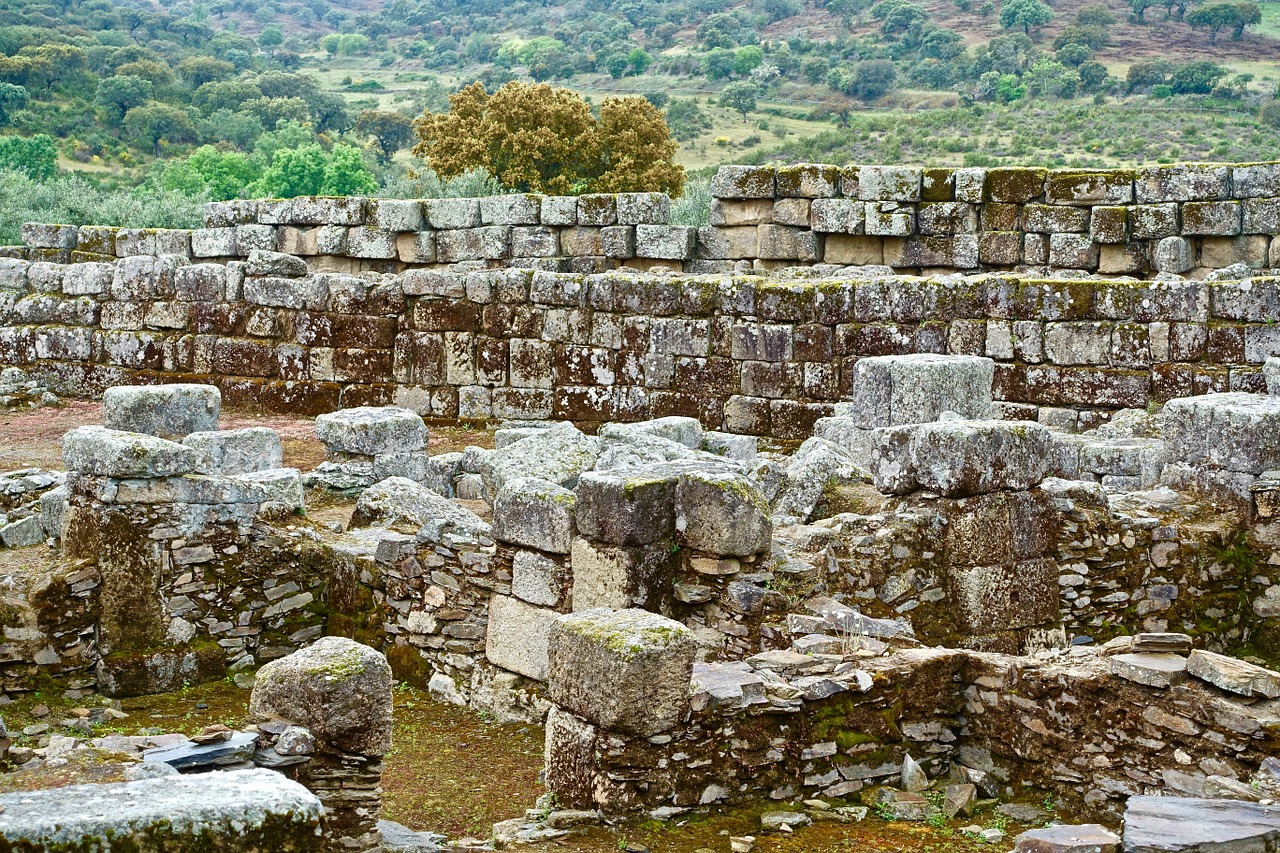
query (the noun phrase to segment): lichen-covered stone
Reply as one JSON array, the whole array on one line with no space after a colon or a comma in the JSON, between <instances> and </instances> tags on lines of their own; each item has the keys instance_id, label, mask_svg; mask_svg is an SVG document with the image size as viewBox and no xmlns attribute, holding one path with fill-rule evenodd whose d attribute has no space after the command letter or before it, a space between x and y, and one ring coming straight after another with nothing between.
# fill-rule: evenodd
<instances>
[{"instance_id":1,"label":"lichen-covered stone","mask_svg":"<svg viewBox=\"0 0 1280 853\"><path fill-rule=\"evenodd\" d=\"M185 437L181 443L197 450L205 461L202 465L202 473L231 475L262 471L281 467L283 456L282 446L279 434L273 429L262 427L243 428L245 429L191 433Z\"/></svg>"},{"instance_id":2,"label":"lichen-covered stone","mask_svg":"<svg viewBox=\"0 0 1280 853\"><path fill-rule=\"evenodd\" d=\"M258 719L281 719L308 728L323 746L361 755L381 756L390 750L392 727L392 672L384 655L369 647L342 637L322 637L309 647L267 664L258 671L249 707L249 714Z\"/></svg>"},{"instance_id":3,"label":"lichen-covered stone","mask_svg":"<svg viewBox=\"0 0 1280 853\"><path fill-rule=\"evenodd\" d=\"M402 528L407 532L418 532L425 528L433 532L431 538L436 538L439 531L449 528L471 535L489 535L490 527L471 511L421 484L403 477L388 477L363 491L357 501L351 522L353 528L370 526Z\"/></svg>"},{"instance_id":4,"label":"lichen-covered stone","mask_svg":"<svg viewBox=\"0 0 1280 853\"><path fill-rule=\"evenodd\" d=\"M679 722L689 705L689 689L696 647L692 632L684 625L654 613L633 609L617 611L594 609L558 618L550 630L548 696L552 701L597 726L647 737L666 731Z\"/></svg>"},{"instance_id":5,"label":"lichen-covered stone","mask_svg":"<svg viewBox=\"0 0 1280 853\"><path fill-rule=\"evenodd\" d=\"M967 418L984 418L990 405L994 361L985 357L914 354L899 356L879 356L860 359L855 366L852 414L863 428L870 428L935 421L943 412L952 412Z\"/></svg>"},{"instance_id":6,"label":"lichen-covered stone","mask_svg":"<svg viewBox=\"0 0 1280 853\"><path fill-rule=\"evenodd\" d=\"M765 552L769 549L772 537L772 525L768 503L757 486L744 476L713 472L691 471L680 475L675 494L675 527L679 541L694 550L716 555L745 556Z\"/></svg>"},{"instance_id":7,"label":"lichen-covered stone","mask_svg":"<svg viewBox=\"0 0 1280 853\"><path fill-rule=\"evenodd\" d=\"M560 614L554 610L533 605L514 597L495 594L490 600L486 644L486 657L493 664L537 681L546 681L548 672L548 643L552 625Z\"/></svg>"},{"instance_id":8,"label":"lichen-covered stone","mask_svg":"<svg viewBox=\"0 0 1280 853\"><path fill-rule=\"evenodd\" d=\"M569 553L575 530L576 497L573 492L548 481L532 478L517 478L507 481L495 496L493 504L493 533L497 540L552 553L565 554Z\"/></svg>"},{"instance_id":9,"label":"lichen-covered stone","mask_svg":"<svg viewBox=\"0 0 1280 853\"><path fill-rule=\"evenodd\" d=\"M180 437L195 432L216 430L221 404L221 394L217 386L192 384L170 384L151 386L119 386L107 389L103 396L103 419L105 426L111 429L142 433L164 437Z\"/></svg>"},{"instance_id":10,"label":"lichen-covered stone","mask_svg":"<svg viewBox=\"0 0 1280 853\"><path fill-rule=\"evenodd\" d=\"M63 437L62 454L64 463L70 471L113 477L167 477L195 472L201 464L201 455L196 449L154 436L96 426L83 426L69 432Z\"/></svg>"},{"instance_id":11,"label":"lichen-covered stone","mask_svg":"<svg viewBox=\"0 0 1280 853\"><path fill-rule=\"evenodd\" d=\"M947 420L934 423L885 428L876 432L877 443L872 449L870 470L877 489L888 494L906 494L918 488L943 495L957 497L1006 490L1024 490L1037 484L1045 477L1052 440L1050 432L1042 425L1023 422Z\"/></svg>"},{"instance_id":12,"label":"lichen-covered stone","mask_svg":"<svg viewBox=\"0 0 1280 853\"><path fill-rule=\"evenodd\" d=\"M427 445L428 431L421 416L410 410L397 407L357 407L324 414L316 418L317 437L332 451L373 456L379 454L420 450Z\"/></svg>"}]
</instances>

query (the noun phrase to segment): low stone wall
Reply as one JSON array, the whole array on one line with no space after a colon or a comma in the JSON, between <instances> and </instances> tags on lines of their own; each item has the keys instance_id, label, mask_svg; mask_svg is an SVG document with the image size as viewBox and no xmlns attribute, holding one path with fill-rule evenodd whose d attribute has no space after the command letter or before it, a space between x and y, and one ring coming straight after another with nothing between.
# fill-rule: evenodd
<instances>
[{"instance_id":1,"label":"low stone wall","mask_svg":"<svg viewBox=\"0 0 1280 853\"><path fill-rule=\"evenodd\" d=\"M230 405L312 414L357 405L398 403L435 419L566 419L590 424L680 414L698 417L709 427L783 438L807 438L815 421L851 394L856 363L865 356L918 352L988 355L996 361L994 396L1008 417L1043 418L1074 429L1097 425L1090 411L1145 406L1200 392L1265 389L1261 366L1280 346L1275 316L1280 280L1262 277L1248 282L1038 280L1006 277L773 280L756 277L674 277L610 274L584 276L524 270L415 270L396 275L307 274L269 259L253 264L192 264L178 255L67 265L3 259L0 272L0 363L21 366L59 392L93 397L112 385L192 380L217 383Z\"/></svg>"},{"instance_id":2,"label":"low stone wall","mask_svg":"<svg viewBox=\"0 0 1280 853\"><path fill-rule=\"evenodd\" d=\"M621 267L726 273L741 263L765 268L811 264L884 265L903 272L1010 269L1067 270L1142 276L1157 272L1202 276L1207 271L1242 263L1254 268L1280 266L1270 240L1280 228L1280 163L1176 165L1117 170L800 165L782 167L722 166L712 183L711 225L700 229L669 224L671 199L654 193L557 197L514 195L474 199L390 200L351 198L216 202L207 206L204 227L193 231L32 225L12 254L33 260L94 261L137 255L179 254L199 259L241 259L254 250L282 251L309 257L313 269L337 272L388 271L461 262L587 273Z\"/></svg>"}]
</instances>

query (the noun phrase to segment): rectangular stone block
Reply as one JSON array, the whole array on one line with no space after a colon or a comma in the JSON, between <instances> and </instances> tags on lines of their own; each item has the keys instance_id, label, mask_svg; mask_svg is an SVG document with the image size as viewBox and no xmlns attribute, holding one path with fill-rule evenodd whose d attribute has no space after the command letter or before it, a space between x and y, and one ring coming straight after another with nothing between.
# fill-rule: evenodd
<instances>
[{"instance_id":1,"label":"rectangular stone block","mask_svg":"<svg viewBox=\"0 0 1280 853\"><path fill-rule=\"evenodd\" d=\"M369 221L372 226L384 231L399 232L419 231L427 225L423 209L423 202L416 200L379 199L369 201Z\"/></svg>"},{"instance_id":2,"label":"rectangular stone block","mask_svg":"<svg viewBox=\"0 0 1280 853\"><path fill-rule=\"evenodd\" d=\"M883 263L883 238L870 236L855 236L836 234L829 234L824 239L824 250L823 259L825 263L845 265L878 265Z\"/></svg>"},{"instance_id":3,"label":"rectangular stone block","mask_svg":"<svg viewBox=\"0 0 1280 853\"><path fill-rule=\"evenodd\" d=\"M429 225L436 230L451 229L470 229L481 225L480 203L478 199L469 198L467 199L432 199L424 201L424 210Z\"/></svg>"},{"instance_id":4,"label":"rectangular stone block","mask_svg":"<svg viewBox=\"0 0 1280 853\"><path fill-rule=\"evenodd\" d=\"M1280 164L1272 163L1237 166L1233 170L1233 181L1234 197L1239 198L1270 197L1280 196Z\"/></svg>"},{"instance_id":5,"label":"rectangular stone block","mask_svg":"<svg viewBox=\"0 0 1280 853\"><path fill-rule=\"evenodd\" d=\"M1058 233L1083 232L1088 230L1090 209L1060 205L1042 204L1027 204L1021 212L1024 231L1036 233Z\"/></svg>"},{"instance_id":6,"label":"rectangular stone block","mask_svg":"<svg viewBox=\"0 0 1280 853\"><path fill-rule=\"evenodd\" d=\"M1233 472L1257 475L1280 466L1280 397L1235 392L1176 398L1166 403L1162 416L1163 434L1169 458L1192 466L1223 469Z\"/></svg>"},{"instance_id":7,"label":"rectangular stone block","mask_svg":"<svg viewBox=\"0 0 1280 853\"><path fill-rule=\"evenodd\" d=\"M577 197L569 196L547 196L542 199L540 214L540 224L551 226L571 226L577 224Z\"/></svg>"},{"instance_id":8,"label":"rectangular stone block","mask_svg":"<svg viewBox=\"0 0 1280 853\"><path fill-rule=\"evenodd\" d=\"M957 420L884 428L876 432L870 459L870 468L876 488L884 494L907 494L919 489L950 497L961 497L1001 491L1025 490L1038 484L1046 474L1052 443L1051 433L1043 426L1028 422Z\"/></svg>"},{"instance_id":9,"label":"rectangular stone block","mask_svg":"<svg viewBox=\"0 0 1280 853\"><path fill-rule=\"evenodd\" d=\"M578 197L578 207L577 214L578 222L583 225L600 227L617 224L617 207L615 197L610 194L586 194Z\"/></svg>"},{"instance_id":10,"label":"rectangular stone block","mask_svg":"<svg viewBox=\"0 0 1280 853\"><path fill-rule=\"evenodd\" d=\"M1044 195L1048 170L1040 168L995 168L987 171L984 187L984 201L1006 204L1023 204Z\"/></svg>"},{"instance_id":11,"label":"rectangular stone block","mask_svg":"<svg viewBox=\"0 0 1280 853\"><path fill-rule=\"evenodd\" d=\"M685 226L651 225L636 225L636 257L643 258L673 260L682 261L692 259L696 242L697 228Z\"/></svg>"},{"instance_id":12,"label":"rectangular stone block","mask_svg":"<svg viewBox=\"0 0 1280 853\"><path fill-rule=\"evenodd\" d=\"M348 453L370 456L421 450L427 446L428 431L421 417L416 412L396 407L356 407L320 415L316 419L317 436L331 452Z\"/></svg>"},{"instance_id":13,"label":"rectangular stone block","mask_svg":"<svg viewBox=\"0 0 1280 853\"><path fill-rule=\"evenodd\" d=\"M1145 204L1131 206L1128 210L1128 219L1131 236L1137 240L1153 240L1179 235L1178 212L1178 205L1173 203Z\"/></svg>"},{"instance_id":14,"label":"rectangular stone block","mask_svg":"<svg viewBox=\"0 0 1280 853\"><path fill-rule=\"evenodd\" d=\"M912 204L904 206L894 202L866 202L864 210L864 227L866 235L897 237L905 237L915 233L916 226L915 217L915 208Z\"/></svg>"},{"instance_id":15,"label":"rectangular stone block","mask_svg":"<svg viewBox=\"0 0 1280 853\"><path fill-rule=\"evenodd\" d=\"M1239 201L1216 201L1212 202L1187 202L1182 205L1182 231L1183 235L1232 236L1241 234L1242 218L1242 207Z\"/></svg>"},{"instance_id":16,"label":"rectangular stone block","mask_svg":"<svg viewBox=\"0 0 1280 853\"><path fill-rule=\"evenodd\" d=\"M858 196L861 200L872 202L877 201L907 203L914 203L920 201L921 195L922 171L915 167L887 166L863 166L859 169L858 180Z\"/></svg>"},{"instance_id":17,"label":"rectangular stone block","mask_svg":"<svg viewBox=\"0 0 1280 853\"><path fill-rule=\"evenodd\" d=\"M937 202L922 204L917 215L920 234L928 236L952 236L960 234L976 234L979 229L977 208L973 205L961 202Z\"/></svg>"},{"instance_id":18,"label":"rectangular stone block","mask_svg":"<svg viewBox=\"0 0 1280 853\"><path fill-rule=\"evenodd\" d=\"M591 610L559 618L552 626L549 643L548 699L600 728L649 738L675 726L687 711L696 645L692 632L681 623L643 610Z\"/></svg>"},{"instance_id":19,"label":"rectangular stone block","mask_svg":"<svg viewBox=\"0 0 1280 853\"><path fill-rule=\"evenodd\" d=\"M779 198L831 198L839 195L839 169L835 166L812 164L796 164L791 166L779 167L776 171L776 193Z\"/></svg>"},{"instance_id":20,"label":"rectangular stone block","mask_svg":"<svg viewBox=\"0 0 1280 853\"><path fill-rule=\"evenodd\" d=\"M228 475L244 474L282 468L282 448L280 436L274 429L255 427L235 430L222 430L195 432L188 434L181 443L196 450L204 457L200 467L200 473Z\"/></svg>"},{"instance_id":21,"label":"rectangular stone block","mask_svg":"<svg viewBox=\"0 0 1280 853\"><path fill-rule=\"evenodd\" d=\"M633 192L616 194L617 221L618 225L637 225L646 224L659 225L668 224L671 210L671 198L664 193Z\"/></svg>"},{"instance_id":22,"label":"rectangular stone block","mask_svg":"<svg viewBox=\"0 0 1280 853\"><path fill-rule=\"evenodd\" d=\"M863 233L864 213L864 203L848 199L820 198L814 200L810 209L810 226L815 232L857 235Z\"/></svg>"},{"instance_id":23,"label":"rectangular stone block","mask_svg":"<svg viewBox=\"0 0 1280 853\"><path fill-rule=\"evenodd\" d=\"M820 259L819 237L811 230L770 224L758 226L758 257L767 260L792 260L804 262L812 262Z\"/></svg>"},{"instance_id":24,"label":"rectangular stone block","mask_svg":"<svg viewBox=\"0 0 1280 853\"><path fill-rule=\"evenodd\" d=\"M118 386L106 389L103 396L103 420L107 428L167 437L184 436L193 432L216 430L221 404L221 395L217 386L194 384L170 384L151 386Z\"/></svg>"},{"instance_id":25,"label":"rectangular stone block","mask_svg":"<svg viewBox=\"0 0 1280 853\"><path fill-rule=\"evenodd\" d=\"M488 624L486 634L486 658L494 665L538 681L547 681L549 638L553 623L561 615L554 610L535 606L511 596L495 595L489 601Z\"/></svg>"},{"instance_id":26,"label":"rectangular stone block","mask_svg":"<svg viewBox=\"0 0 1280 853\"><path fill-rule=\"evenodd\" d=\"M914 354L862 358L856 363L853 384L853 408L860 427L867 429L933 421L943 412L950 411L968 418L984 418L991 401L991 388L994 372L994 361L983 357Z\"/></svg>"},{"instance_id":27,"label":"rectangular stone block","mask_svg":"<svg viewBox=\"0 0 1280 853\"><path fill-rule=\"evenodd\" d=\"M775 202L770 199L728 200L712 199L709 224L719 227L733 227L749 225L756 225L773 222Z\"/></svg>"},{"instance_id":28,"label":"rectangular stone block","mask_svg":"<svg viewBox=\"0 0 1280 853\"><path fill-rule=\"evenodd\" d=\"M711 183L711 193L714 198L723 199L773 199L776 194L774 169L766 167L727 165L719 167Z\"/></svg>"},{"instance_id":29,"label":"rectangular stone block","mask_svg":"<svg viewBox=\"0 0 1280 853\"><path fill-rule=\"evenodd\" d=\"M1089 171L1061 169L1049 171L1045 183L1045 199L1051 204L1090 206L1100 204L1131 204L1134 200L1133 178L1130 173L1123 170L1107 171Z\"/></svg>"}]
</instances>

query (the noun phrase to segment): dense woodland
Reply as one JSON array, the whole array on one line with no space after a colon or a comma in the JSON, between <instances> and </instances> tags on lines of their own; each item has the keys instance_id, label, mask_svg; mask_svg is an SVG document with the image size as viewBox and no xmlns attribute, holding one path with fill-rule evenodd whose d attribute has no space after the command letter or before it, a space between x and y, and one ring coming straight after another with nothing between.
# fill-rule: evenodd
<instances>
[{"instance_id":1,"label":"dense woodland","mask_svg":"<svg viewBox=\"0 0 1280 853\"><path fill-rule=\"evenodd\" d=\"M158 224L182 223L203 199L310 194L438 195L520 188L494 179L489 163L440 179L409 152L421 141L413 119L448 112L450 96L477 82L492 94L509 81L544 82L580 92L597 115L610 94L641 96L661 115L692 174L690 193L714 162L811 159L935 163L1099 163L1280 157L1280 117L1269 4L1212 0L1130 0L1128 5L1067 0L679 0L500 2L496 0L306 0L222 0L176 3L0 0L0 165L9 202L0 237L10 237L14 219L47 203L66 218L138 216Z\"/></svg>"}]
</instances>

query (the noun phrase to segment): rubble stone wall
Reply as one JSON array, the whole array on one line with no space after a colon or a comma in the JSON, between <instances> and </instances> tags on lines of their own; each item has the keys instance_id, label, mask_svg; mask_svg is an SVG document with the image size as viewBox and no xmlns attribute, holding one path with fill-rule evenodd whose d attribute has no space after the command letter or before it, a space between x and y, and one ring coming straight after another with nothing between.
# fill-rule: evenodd
<instances>
[{"instance_id":1,"label":"rubble stone wall","mask_svg":"<svg viewBox=\"0 0 1280 853\"><path fill-rule=\"evenodd\" d=\"M115 384L191 381L217 383L229 405L312 414L357 405L399 404L438 419L561 419L599 423L679 414L697 416L709 427L784 438L807 438L816 420L851 394L855 363L864 356L922 352L988 355L997 361L993 393L1012 417L1067 416L1081 429L1092 425L1089 410L1142 407L1180 396L1227 390L1264 391L1263 361L1280 349L1280 331L1268 320L1280 313L1280 280L1260 277L1247 282L1039 280L1007 277L772 280L748 276L689 277L615 274L579 275L526 270L411 270L397 275L314 273L301 278L248 273L251 264L193 264L179 255L65 265L0 258L0 363L25 367L60 392L92 396Z\"/></svg>"},{"instance_id":2,"label":"rubble stone wall","mask_svg":"<svg viewBox=\"0 0 1280 853\"><path fill-rule=\"evenodd\" d=\"M974 271L1023 267L1132 275L1205 271L1242 263L1255 268L1280 266L1272 237L1280 228L1280 163L1174 165L1118 170L799 165L784 167L722 166L714 180L710 227L669 225L671 200L653 193L559 197L512 195L475 199L379 200L359 198L238 201L209 204L202 229L171 230L34 225L23 232L24 245L9 252L31 260L96 261L135 255L181 254L200 259L241 259L257 248L310 257L312 269L337 272L388 271L461 262L594 273L621 266L724 273L742 262L762 267L820 264L889 266L898 271Z\"/></svg>"}]
</instances>

